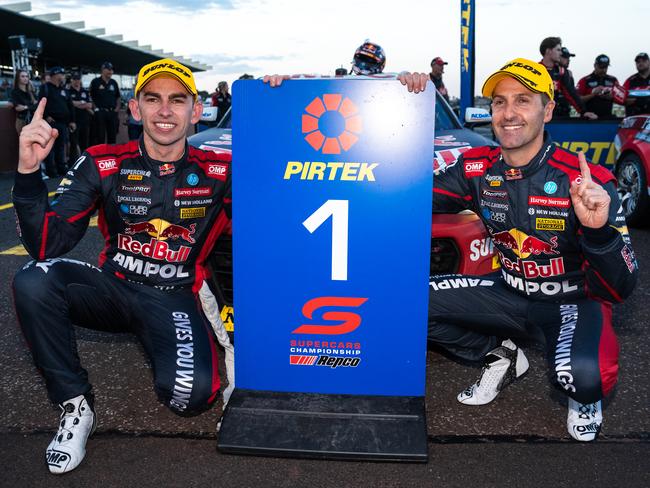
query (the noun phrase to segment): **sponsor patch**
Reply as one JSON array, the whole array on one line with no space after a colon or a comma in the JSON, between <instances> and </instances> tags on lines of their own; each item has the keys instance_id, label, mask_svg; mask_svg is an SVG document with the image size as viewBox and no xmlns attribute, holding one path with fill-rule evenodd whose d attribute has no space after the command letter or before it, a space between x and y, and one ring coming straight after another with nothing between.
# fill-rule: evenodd
<instances>
[{"instance_id":1,"label":"sponsor patch","mask_svg":"<svg viewBox=\"0 0 650 488\"><path fill-rule=\"evenodd\" d=\"M104 177L117 172L118 168L117 162L113 157L108 159L99 159L95 161L95 162L100 174L100 177Z\"/></svg>"},{"instance_id":2,"label":"sponsor patch","mask_svg":"<svg viewBox=\"0 0 650 488\"><path fill-rule=\"evenodd\" d=\"M486 175L485 179L489 184L489 186L494 187L500 187L502 182L503 182L503 177L499 175Z\"/></svg>"},{"instance_id":3,"label":"sponsor patch","mask_svg":"<svg viewBox=\"0 0 650 488\"><path fill-rule=\"evenodd\" d=\"M636 261L634 254L631 248L626 245L621 249L621 254L623 258L630 273L633 273L636 267L635 261Z\"/></svg>"},{"instance_id":4,"label":"sponsor patch","mask_svg":"<svg viewBox=\"0 0 650 488\"><path fill-rule=\"evenodd\" d=\"M226 164L214 163L209 163L206 168L207 176L211 178L220 180L225 181L227 173L228 167Z\"/></svg>"},{"instance_id":5,"label":"sponsor patch","mask_svg":"<svg viewBox=\"0 0 650 488\"><path fill-rule=\"evenodd\" d=\"M549 194L553 194L557 191L558 187L556 183L551 181L549 181L545 183L544 188L545 193Z\"/></svg>"},{"instance_id":6,"label":"sponsor patch","mask_svg":"<svg viewBox=\"0 0 650 488\"><path fill-rule=\"evenodd\" d=\"M571 203L569 198L560 198L540 196L536 196L530 195L528 199L528 204L531 205L546 206L564 208L570 208Z\"/></svg>"},{"instance_id":7,"label":"sponsor patch","mask_svg":"<svg viewBox=\"0 0 650 488\"><path fill-rule=\"evenodd\" d=\"M205 217L206 213L206 207L195 207L191 208L180 208L180 218L183 219L201 218Z\"/></svg>"},{"instance_id":8,"label":"sponsor patch","mask_svg":"<svg viewBox=\"0 0 650 488\"><path fill-rule=\"evenodd\" d=\"M159 174L160 176L164 176L169 175L175 173L175 165L172 163L165 163L159 166Z\"/></svg>"},{"instance_id":9,"label":"sponsor patch","mask_svg":"<svg viewBox=\"0 0 650 488\"><path fill-rule=\"evenodd\" d=\"M464 162L464 167L466 177L482 176L485 171L485 162L481 161L477 162Z\"/></svg>"},{"instance_id":10,"label":"sponsor patch","mask_svg":"<svg viewBox=\"0 0 650 488\"><path fill-rule=\"evenodd\" d=\"M135 181L140 181L143 179L143 175L131 174L129 174L127 178L128 180Z\"/></svg>"},{"instance_id":11,"label":"sponsor patch","mask_svg":"<svg viewBox=\"0 0 650 488\"><path fill-rule=\"evenodd\" d=\"M518 180L523 178L523 175L520 169L516 168L510 168L504 172L505 178L507 180Z\"/></svg>"},{"instance_id":12,"label":"sponsor patch","mask_svg":"<svg viewBox=\"0 0 650 488\"><path fill-rule=\"evenodd\" d=\"M195 186L197 185L199 181L199 176L194 173L190 173L187 177L186 179L187 183L191 186Z\"/></svg>"},{"instance_id":13,"label":"sponsor patch","mask_svg":"<svg viewBox=\"0 0 650 488\"><path fill-rule=\"evenodd\" d=\"M561 219L543 218L536 218L536 230L548 230L565 231L565 220Z\"/></svg>"},{"instance_id":14,"label":"sponsor patch","mask_svg":"<svg viewBox=\"0 0 650 488\"><path fill-rule=\"evenodd\" d=\"M120 191L135 193L145 194L150 193L152 187L149 185L127 185L123 184L121 185L120 186Z\"/></svg>"},{"instance_id":15,"label":"sponsor patch","mask_svg":"<svg viewBox=\"0 0 650 488\"><path fill-rule=\"evenodd\" d=\"M497 198L504 199L508 197L507 191L499 191L484 189L482 189L482 194L484 197L491 198Z\"/></svg>"},{"instance_id":16,"label":"sponsor patch","mask_svg":"<svg viewBox=\"0 0 650 488\"><path fill-rule=\"evenodd\" d=\"M208 187L198 187L194 188L176 188L174 191L174 198L185 197L201 197L210 196L212 193L212 188Z\"/></svg>"}]
</instances>

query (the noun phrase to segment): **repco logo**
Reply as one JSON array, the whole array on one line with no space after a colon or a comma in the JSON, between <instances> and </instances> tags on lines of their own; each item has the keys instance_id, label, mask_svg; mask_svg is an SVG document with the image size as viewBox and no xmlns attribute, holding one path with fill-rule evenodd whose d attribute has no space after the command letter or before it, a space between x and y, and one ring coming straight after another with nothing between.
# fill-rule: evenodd
<instances>
[{"instance_id":1,"label":"repco logo","mask_svg":"<svg viewBox=\"0 0 650 488\"><path fill-rule=\"evenodd\" d=\"M331 324L304 324L292 331L292 333L301 334L337 335L349 333L357 329L361 325L362 318L359 314L351 311L334 310L323 312L321 316L322 320L334 322ZM302 309L303 316L308 319L312 320L316 311L323 308L359 307L367 301L367 298L345 297L317 297L306 302Z\"/></svg>"}]
</instances>

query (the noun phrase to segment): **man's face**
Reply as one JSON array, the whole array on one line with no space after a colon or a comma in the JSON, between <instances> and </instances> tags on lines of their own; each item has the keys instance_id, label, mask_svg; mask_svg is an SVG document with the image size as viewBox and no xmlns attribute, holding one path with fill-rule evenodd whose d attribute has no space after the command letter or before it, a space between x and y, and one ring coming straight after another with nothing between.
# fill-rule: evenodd
<instances>
[{"instance_id":1,"label":"man's face","mask_svg":"<svg viewBox=\"0 0 650 488\"><path fill-rule=\"evenodd\" d=\"M650 59L640 58L636 61L636 67L638 72L644 72L650 69Z\"/></svg>"},{"instance_id":2,"label":"man's face","mask_svg":"<svg viewBox=\"0 0 650 488\"><path fill-rule=\"evenodd\" d=\"M444 72L444 65L439 65L441 64L434 63L431 67L431 73L434 77L438 78L441 77Z\"/></svg>"},{"instance_id":3,"label":"man's face","mask_svg":"<svg viewBox=\"0 0 650 488\"><path fill-rule=\"evenodd\" d=\"M108 79L112 77L113 73L113 69L106 68L102 68L102 72L101 70L102 76L103 78L107 78Z\"/></svg>"},{"instance_id":4,"label":"man's face","mask_svg":"<svg viewBox=\"0 0 650 488\"><path fill-rule=\"evenodd\" d=\"M186 138L189 127L199 121L202 111L202 104L194 103L192 95L187 92L182 84L175 78L161 76L153 79L142 88L136 99L129 100L129 107L135 119L142 121L145 135L151 142L163 146L170 146Z\"/></svg>"},{"instance_id":5,"label":"man's face","mask_svg":"<svg viewBox=\"0 0 650 488\"><path fill-rule=\"evenodd\" d=\"M563 57L561 56L559 61L559 65L565 68L568 68L570 64L570 58Z\"/></svg>"},{"instance_id":6,"label":"man's face","mask_svg":"<svg viewBox=\"0 0 650 488\"><path fill-rule=\"evenodd\" d=\"M596 63L595 65L594 63L594 74L599 77L606 75L608 70L608 66L609 65Z\"/></svg>"},{"instance_id":7,"label":"man's face","mask_svg":"<svg viewBox=\"0 0 650 488\"><path fill-rule=\"evenodd\" d=\"M65 76L63 73L60 73L56 74L50 75L50 82L54 85L58 87L62 84Z\"/></svg>"},{"instance_id":8,"label":"man's face","mask_svg":"<svg viewBox=\"0 0 650 488\"><path fill-rule=\"evenodd\" d=\"M79 79L73 79L75 78L71 79L71 85L75 90L79 90L81 86L81 80Z\"/></svg>"},{"instance_id":9,"label":"man's face","mask_svg":"<svg viewBox=\"0 0 650 488\"><path fill-rule=\"evenodd\" d=\"M552 48L547 50L547 53L552 61L556 63L559 63L561 58L562 50L562 46L563 45L559 44Z\"/></svg>"},{"instance_id":10,"label":"man's face","mask_svg":"<svg viewBox=\"0 0 650 488\"><path fill-rule=\"evenodd\" d=\"M500 81L496 86L493 92L492 111L492 127L503 149L510 150L519 149L534 143L535 139L543 134L544 123L551 120L554 102L550 101L547 105L543 107L541 95L537 93L533 93L513 78L507 77Z\"/></svg>"},{"instance_id":11,"label":"man's face","mask_svg":"<svg viewBox=\"0 0 650 488\"><path fill-rule=\"evenodd\" d=\"M228 88L229 88L227 83L222 83L224 84L220 84L219 87L220 91L225 94L228 93Z\"/></svg>"}]
</instances>

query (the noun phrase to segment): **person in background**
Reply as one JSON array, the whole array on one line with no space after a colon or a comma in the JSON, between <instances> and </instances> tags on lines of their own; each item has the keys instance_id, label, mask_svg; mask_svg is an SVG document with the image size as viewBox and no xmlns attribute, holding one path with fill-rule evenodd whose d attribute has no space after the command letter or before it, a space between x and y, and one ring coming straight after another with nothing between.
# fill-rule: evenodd
<instances>
[{"instance_id":1,"label":"person in background","mask_svg":"<svg viewBox=\"0 0 650 488\"><path fill-rule=\"evenodd\" d=\"M90 144L90 129L93 112L92 104L89 93L82 85L80 72L73 72L71 78L70 83L70 87L68 91L74 108L75 120L77 128L70 134L70 152L68 162L70 167L86 149Z\"/></svg>"},{"instance_id":2,"label":"person in background","mask_svg":"<svg viewBox=\"0 0 650 488\"><path fill-rule=\"evenodd\" d=\"M16 120L15 124L16 130L19 136L23 127L30 122L33 113L36 107L36 100L33 86L30 80L29 72L25 70L17 70L13 84L13 88L10 94L10 100L16 113Z\"/></svg>"},{"instance_id":3,"label":"person in background","mask_svg":"<svg viewBox=\"0 0 650 488\"><path fill-rule=\"evenodd\" d=\"M63 86L65 71L61 66L55 66L49 70L50 81L42 85L39 94L38 99L46 98L47 100L43 116L44 120L53 128L57 130L59 134L54 143L53 148L44 160L46 173L50 177L63 176L67 171L65 155L65 148L69 140L69 132L76 130L74 109L69 94Z\"/></svg>"},{"instance_id":4,"label":"person in background","mask_svg":"<svg viewBox=\"0 0 650 488\"><path fill-rule=\"evenodd\" d=\"M112 79L114 68L111 62L105 61L101 67L101 76L92 80L90 87L90 92L91 98L95 106L95 137L94 144L104 144L102 143L114 144L116 141L118 122L118 112L120 108L121 100L119 87L116 81Z\"/></svg>"},{"instance_id":5,"label":"person in background","mask_svg":"<svg viewBox=\"0 0 650 488\"><path fill-rule=\"evenodd\" d=\"M554 118L568 118L571 114L571 106L562 93L555 92L555 98L556 106L554 112ZM562 47L559 64L559 66L567 71L569 78L569 82L572 86L575 85L573 74L569 68L570 62L570 58L576 55L572 53L566 47Z\"/></svg>"},{"instance_id":6,"label":"person in background","mask_svg":"<svg viewBox=\"0 0 650 488\"><path fill-rule=\"evenodd\" d=\"M435 57L431 62L431 71L429 75L430 79L434 84L439 93L449 102L449 97L448 92L446 88L442 79L442 76L444 72L444 66L448 64L439 57Z\"/></svg>"},{"instance_id":7,"label":"person in background","mask_svg":"<svg viewBox=\"0 0 650 488\"><path fill-rule=\"evenodd\" d=\"M553 81L556 98L561 94L572 107L583 117L590 119L597 119L597 115L592 112L586 111L584 104L576 91L573 81L570 77L568 71L560 65L560 61L562 52L562 40L558 37L547 37L541 42L539 50L543 57L540 63L546 67ZM556 116L554 111L554 117Z\"/></svg>"},{"instance_id":8,"label":"person in background","mask_svg":"<svg viewBox=\"0 0 650 488\"><path fill-rule=\"evenodd\" d=\"M612 110L613 104L612 90L618 83L617 78L607 74L610 61L609 56L602 54L596 57L594 64L594 69L592 73L580 79L577 86L577 90L587 110L594 113L600 118L613 118Z\"/></svg>"},{"instance_id":9,"label":"person in background","mask_svg":"<svg viewBox=\"0 0 650 488\"><path fill-rule=\"evenodd\" d=\"M632 90L650 90L650 58L647 52L640 52L635 58L637 73L631 76L625 81L623 86L627 91ZM626 116L635 115L646 114L650 113L650 97L627 97L625 104L626 106Z\"/></svg>"},{"instance_id":10,"label":"person in background","mask_svg":"<svg viewBox=\"0 0 650 488\"><path fill-rule=\"evenodd\" d=\"M212 96L212 106L218 108L217 117L215 125L218 125L223 118L230 107L232 103L232 97L228 90L229 90L228 83L225 81L220 81L217 86L217 90Z\"/></svg>"}]
</instances>

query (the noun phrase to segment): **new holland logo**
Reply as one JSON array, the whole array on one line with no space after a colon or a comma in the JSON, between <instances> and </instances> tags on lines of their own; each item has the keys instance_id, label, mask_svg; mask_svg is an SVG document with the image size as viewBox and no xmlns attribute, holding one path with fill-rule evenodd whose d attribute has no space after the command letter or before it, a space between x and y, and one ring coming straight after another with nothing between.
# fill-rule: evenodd
<instances>
[{"instance_id":1,"label":"new holland logo","mask_svg":"<svg viewBox=\"0 0 650 488\"><path fill-rule=\"evenodd\" d=\"M306 113L302 113L302 131L306 140L312 148L325 154L340 154L342 150L347 151L358 141L358 137L362 130L362 119L355 104L348 98L338 94L324 94L323 96L314 98L305 109Z\"/></svg>"}]
</instances>

